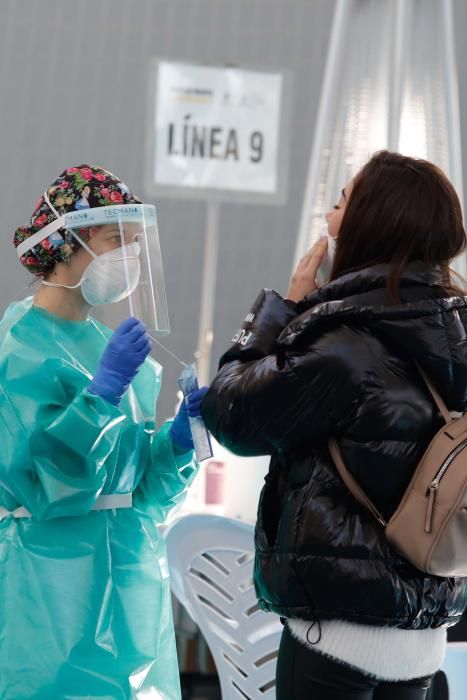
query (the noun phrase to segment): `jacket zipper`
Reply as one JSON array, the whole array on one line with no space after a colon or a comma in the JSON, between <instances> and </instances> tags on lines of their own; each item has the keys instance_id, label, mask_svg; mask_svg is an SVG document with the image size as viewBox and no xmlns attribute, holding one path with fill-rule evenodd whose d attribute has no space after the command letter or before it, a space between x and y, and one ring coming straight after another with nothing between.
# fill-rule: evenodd
<instances>
[{"instance_id":1,"label":"jacket zipper","mask_svg":"<svg viewBox=\"0 0 467 700\"><path fill-rule=\"evenodd\" d=\"M440 483L452 463L459 453L463 451L467 445L467 438L458 445L456 449L451 452L443 463L435 477L430 484L428 488L428 500L425 524L425 532L431 533L432 528L432 524L435 502Z\"/></svg>"}]
</instances>

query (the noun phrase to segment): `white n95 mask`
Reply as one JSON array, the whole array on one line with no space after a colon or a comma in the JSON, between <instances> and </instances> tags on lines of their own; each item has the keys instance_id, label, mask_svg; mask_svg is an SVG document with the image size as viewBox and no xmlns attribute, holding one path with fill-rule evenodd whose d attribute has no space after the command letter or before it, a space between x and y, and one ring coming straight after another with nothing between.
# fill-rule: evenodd
<instances>
[{"instance_id":1,"label":"white n95 mask","mask_svg":"<svg viewBox=\"0 0 467 700\"><path fill-rule=\"evenodd\" d=\"M91 306L116 303L128 297L136 290L140 277L140 243L131 243L97 256L91 249L86 246L87 250L93 255L93 259L86 268L79 282L75 285L64 285L43 281L44 285L52 287L64 287L70 289L81 287L81 292L85 301Z\"/></svg>"},{"instance_id":2,"label":"white n95 mask","mask_svg":"<svg viewBox=\"0 0 467 700\"><path fill-rule=\"evenodd\" d=\"M326 231L325 233L328 243L326 252L317 271L317 275L316 277L319 285L322 286L329 283L335 256L337 239L338 238L333 237Z\"/></svg>"},{"instance_id":3,"label":"white n95 mask","mask_svg":"<svg viewBox=\"0 0 467 700\"><path fill-rule=\"evenodd\" d=\"M138 285L140 277L140 247L138 243L132 243L95 257L88 266L84 272L80 282L81 290L83 297L88 304L92 306L119 302L132 294Z\"/></svg>"}]
</instances>

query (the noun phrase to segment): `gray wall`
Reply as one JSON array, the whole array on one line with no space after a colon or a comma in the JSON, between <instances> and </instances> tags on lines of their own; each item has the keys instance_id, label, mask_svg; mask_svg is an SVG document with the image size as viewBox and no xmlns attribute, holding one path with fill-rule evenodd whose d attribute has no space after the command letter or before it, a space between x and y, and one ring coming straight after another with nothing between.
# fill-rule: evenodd
<instances>
[{"instance_id":1,"label":"gray wall","mask_svg":"<svg viewBox=\"0 0 467 700\"><path fill-rule=\"evenodd\" d=\"M150 58L155 57L221 64L227 63L290 72L293 83L291 114L289 192L286 206L222 205L220 216L220 246L213 357L215 363L262 286L285 291L292 263L306 170L335 0L0 0L0 199L4 230L0 240L0 312L13 300L27 294L30 279L17 263L10 239L14 228L28 220L34 204L46 187L65 167L86 162L103 165L121 176L135 192L144 194L146 104ZM206 206L202 203L159 199L157 205L173 333L167 340L168 347L188 361L196 348ZM455 0L462 113L467 115L467 2ZM166 369L159 419L167 417L173 409L177 366L160 351L156 353ZM467 173L467 153L464 148L464 168Z\"/></svg>"}]
</instances>

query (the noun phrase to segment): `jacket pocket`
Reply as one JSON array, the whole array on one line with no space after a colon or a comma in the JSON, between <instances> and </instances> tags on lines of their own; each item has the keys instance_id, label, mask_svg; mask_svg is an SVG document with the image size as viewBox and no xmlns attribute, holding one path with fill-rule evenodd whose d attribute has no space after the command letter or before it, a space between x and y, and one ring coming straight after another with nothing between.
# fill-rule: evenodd
<instances>
[{"instance_id":1,"label":"jacket pocket","mask_svg":"<svg viewBox=\"0 0 467 700\"><path fill-rule=\"evenodd\" d=\"M266 476L265 483L259 500L257 525L256 530L256 545L263 552L274 550L285 552L295 551L296 530L303 505L308 497L311 486L309 482L291 487L286 478L286 472L280 469L274 469Z\"/></svg>"},{"instance_id":2,"label":"jacket pocket","mask_svg":"<svg viewBox=\"0 0 467 700\"><path fill-rule=\"evenodd\" d=\"M256 528L256 546L262 551L267 551L275 547L277 543L279 528L281 517L281 503L282 499L280 491L280 480L277 470L273 470L265 477L265 484L261 492L258 508L258 516Z\"/></svg>"}]
</instances>

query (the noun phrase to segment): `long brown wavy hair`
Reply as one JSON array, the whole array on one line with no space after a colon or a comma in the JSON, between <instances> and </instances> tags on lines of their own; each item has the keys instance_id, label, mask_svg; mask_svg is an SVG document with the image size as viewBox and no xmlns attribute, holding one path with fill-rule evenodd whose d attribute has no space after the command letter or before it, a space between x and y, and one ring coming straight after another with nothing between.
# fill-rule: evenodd
<instances>
[{"instance_id":1,"label":"long brown wavy hair","mask_svg":"<svg viewBox=\"0 0 467 700\"><path fill-rule=\"evenodd\" d=\"M381 151L374 154L353 179L353 185L340 226L331 278L333 280L348 272L383 263L388 265L388 287L392 299L397 302L400 279L405 268L411 261L419 260L443 270L443 284L446 294L465 294L464 290L454 284L453 277L454 273L449 266L452 260L465 250L467 242L459 199L452 185L444 173L434 164L422 159L418 159L387 151Z\"/></svg>"}]
</instances>

